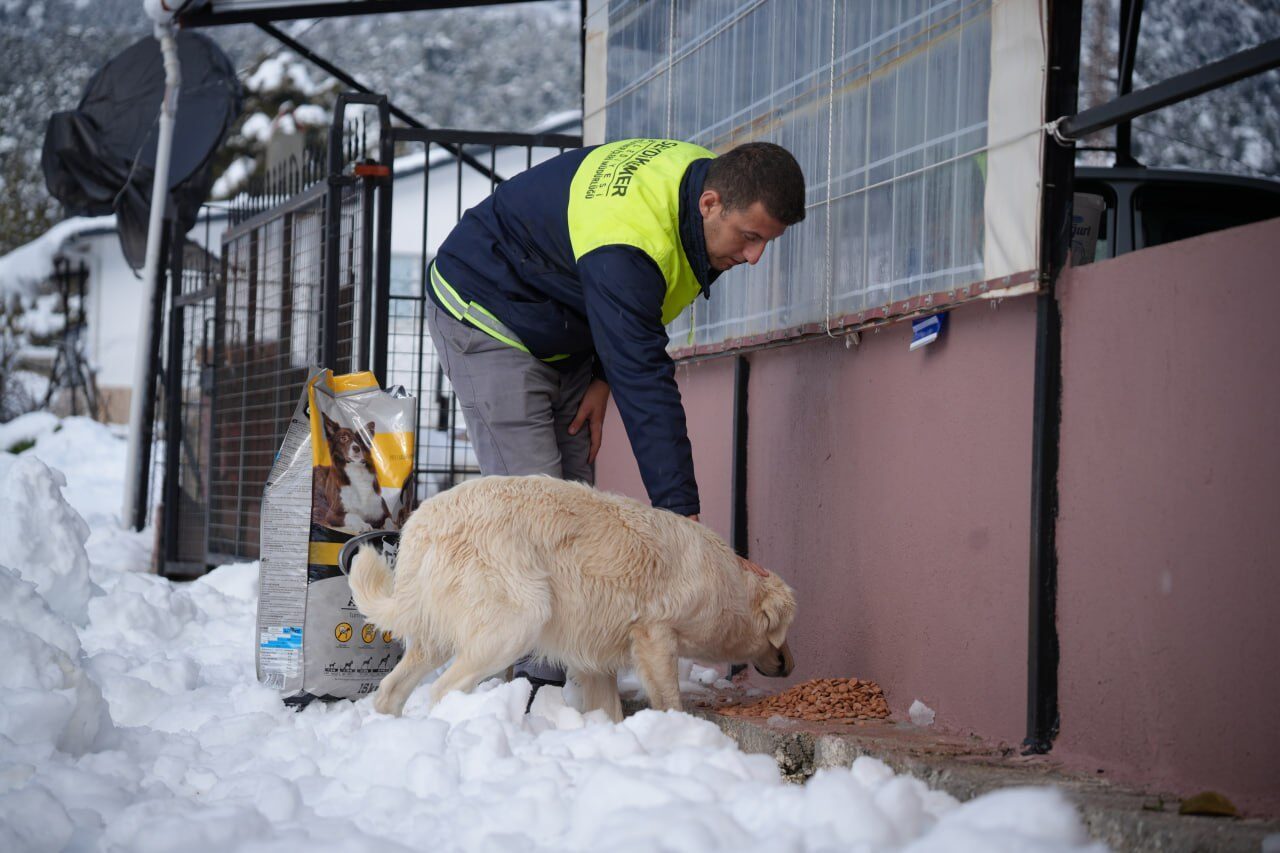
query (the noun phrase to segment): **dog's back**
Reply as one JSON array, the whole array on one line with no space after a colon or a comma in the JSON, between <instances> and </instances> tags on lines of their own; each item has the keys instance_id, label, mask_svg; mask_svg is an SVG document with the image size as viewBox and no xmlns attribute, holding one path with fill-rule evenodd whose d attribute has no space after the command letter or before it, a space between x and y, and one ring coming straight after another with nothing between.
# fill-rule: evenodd
<instances>
[{"instance_id":1,"label":"dog's back","mask_svg":"<svg viewBox=\"0 0 1280 853\"><path fill-rule=\"evenodd\" d=\"M514 612L540 627L536 642L539 651L574 667L622 666L629 647L627 633L634 621L684 621L696 613L708 614L707 625L720 625L726 614L746 615L750 605L740 569L727 546L702 525L671 513L655 510L629 498L600 492L584 485L545 477L485 477L459 486L424 503L404 527L398 561L397 591L421 590L417 605L432 616L416 626L455 646L475 633L475 622Z\"/></svg>"}]
</instances>

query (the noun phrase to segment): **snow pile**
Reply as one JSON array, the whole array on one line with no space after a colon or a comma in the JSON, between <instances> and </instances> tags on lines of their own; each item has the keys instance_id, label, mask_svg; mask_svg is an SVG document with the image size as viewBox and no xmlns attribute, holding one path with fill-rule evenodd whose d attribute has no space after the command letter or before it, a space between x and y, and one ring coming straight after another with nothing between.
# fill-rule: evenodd
<instances>
[{"instance_id":1,"label":"snow pile","mask_svg":"<svg viewBox=\"0 0 1280 853\"><path fill-rule=\"evenodd\" d=\"M32 584L55 613L72 623L84 624L87 618L87 606L90 594L89 561L83 546L89 535L88 526L62 497L61 488L66 485L65 477L33 456L24 456L10 466L0 487L0 541L5 543L3 558L16 575Z\"/></svg>"},{"instance_id":2,"label":"snow pile","mask_svg":"<svg viewBox=\"0 0 1280 853\"><path fill-rule=\"evenodd\" d=\"M6 738L18 745L51 746L69 755L81 755L108 739L113 728L107 706L97 685L86 675L80 640L71 624L52 610L33 584L22 579L15 571L0 565L0 598L6 605L0 612L0 630L6 639L5 664L0 670L0 744Z\"/></svg>"},{"instance_id":3,"label":"snow pile","mask_svg":"<svg viewBox=\"0 0 1280 853\"><path fill-rule=\"evenodd\" d=\"M113 727L100 689L85 672L85 660L75 625L86 623L92 587L84 544L90 534L86 524L61 496L65 478L33 456L25 456L9 463L0 487L0 540L6 543L0 574L0 636L5 637L4 666L0 668L0 736L16 744L55 749L78 756L108 741ZM41 419L32 416L28 421L33 427Z\"/></svg>"},{"instance_id":4,"label":"snow pile","mask_svg":"<svg viewBox=\"0 0 1280 853\"><path fill-rule=\"evenodd\" d=\"M61 426L57 416L45 411L37 411L21 415L5 423L0 424L0 475L4 474L12 463L16 462L17 458L13 453L13 448L26 443L33 443L42 436L51 434Z\"/></svg>"},{"instance_id":5,"label":"snow pile","mask_svg":"<svg viewBox=\"0 0 1280 853\"><path fill-rule=\"evenodd\" d=\"M932 725L935 718L935 711L918 699L913 701L908 711L908 716L912 723L918 726L926 727Z\"/></svg>"},{"instance_id":6,"label":"snow pile","mask_svg":"<svg viewBox=\"0 0 1280 853\"><path fill-rule=\"evenodd\" d=\"M115 435L66 422L8 467L5 512L19 512L23 529L7 529L10 542L26 538L24 567L0 571L5 636L12 638L0 688L0 849L189 851L330 849L471 851L586 850L756 851L857 849L867 851L1092 850L1073 807L1053 789L997 792L965 804L865 757L848 769L825 769L803 786L784 783L770 757L744 754L712 724L683 714L643 711L615 726L599 712L580 714L555 687L541 690L527 716L528 682L486 682L473 695L451 694L432 709L420 687L399 719L376 714L369 699L290 710L255 680L253 658L257 564L224 565L198 581L180 585L136 570L147 563L97 526L89 538L88 567L96 586L79 630L58 611L82 599L50 605L51 591L18 576L48 547L34 574L84 579L84 527L57 494L58 476L30 456L49 453L66 465L69 496L96 480L95 468L124 447ZM100 526L115 522L108 507L84 507ZM719 673L691 669L685 676L705 683ZM97 460L71 450L70 445L96 448ZM75 429L82 430L78 441L55 441ZM31 508L19 508L13 496L25 496Z\"/></svg>"}]
</instances>

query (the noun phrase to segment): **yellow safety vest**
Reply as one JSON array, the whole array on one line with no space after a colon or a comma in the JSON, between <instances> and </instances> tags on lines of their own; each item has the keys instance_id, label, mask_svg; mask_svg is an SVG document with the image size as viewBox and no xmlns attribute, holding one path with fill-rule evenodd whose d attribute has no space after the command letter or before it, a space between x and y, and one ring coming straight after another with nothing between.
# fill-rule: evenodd
<instances>
[{"instance_id":1,"label":"yellow safety vest","mask_svg":"<svg viewBox=\"0 0 1280 853\"><path fill-rule=\"evenodd\" d=\"M627 245L640 249L654 261L665 279L666 293L662 308L662 323L669 324L696 298L701 288L685 254L679 233L680 183L687 167L696 160L715 156L711 151L691 143L661 139L630 139L598 146L579 165L571 184L568 211L568 226L575 262L595 249L609 245Z\"/></svg>"},{"instance_id":2,"label":"yellow safety vest","mask_svg":"<svg viewBox=\"0 0 1280 853\"><path fill-rule=\"evenodd\" d=\"M568 229L575 262L593 250L610 244L636 247L653 260L664 277L666 290L662 308L662 322L669 325L702 290L684 251L679 232L680 184L687 167L696 160L715 156L711 151L690 143L660 139L630 139L599 146L588 154L579 166L571 183L568 210ZM470 323L495 339L529 353L520 338L487 308L463 298L445 279L433 261L429 280L438 299L455 318ZM567 353L544 358L548 363L568 358Z\"/></svg>"}]
</instances>

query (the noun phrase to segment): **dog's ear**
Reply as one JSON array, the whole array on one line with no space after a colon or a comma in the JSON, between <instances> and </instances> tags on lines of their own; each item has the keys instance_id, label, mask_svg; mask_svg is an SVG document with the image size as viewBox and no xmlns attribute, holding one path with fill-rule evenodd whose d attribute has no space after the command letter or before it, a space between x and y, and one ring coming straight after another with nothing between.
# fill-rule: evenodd
<instances>
[{"instance_id":1,"label":"dog's ear","mask_svg":"<svg viewBox=\"0 0 1280 853\"><path fill-rule=\"evenodd\" d=\"M321 414L323 422L324 432L327 437L331 437L340 428L338 423L322 411Z\"/></svg>"},{"instance_id":2,"label":"dog's ear","mask_svg":"<svg viewBox=\"0 0 1280 853\"><path fill-rule=\"evenodd\" d=\"M760 607L765 618L767 639L774 648L781 648L785 642L788 629L794 618L796 607L794 596L786 585L778 581L774 583L762 583Z\"/></svg>"},{"instance_id":3,"label":"dog's ear","mask_svg":"<svg viewBox=\"0 0 1280 853\"><path fill-rule=\"evenodd\" d=\"M362 438L367 438L367 443L371 443L376 431L375 428L375 422L369 421L365 426L366 431Z\"/></svg>"}]
</instances>

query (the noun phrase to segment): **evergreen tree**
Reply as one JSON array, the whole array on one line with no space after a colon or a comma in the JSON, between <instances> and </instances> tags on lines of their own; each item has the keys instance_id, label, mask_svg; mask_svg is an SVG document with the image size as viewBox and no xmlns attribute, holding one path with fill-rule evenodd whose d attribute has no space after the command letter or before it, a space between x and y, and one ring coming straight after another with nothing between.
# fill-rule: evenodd
<instances>
[{"instance_id":1,"label":"evergreen tree","mask_svg":"<svg viewBox=\"0 0 1280 853\"><path fill-rule=\"evenodd\" d=\"M40 236L61 218L59 206L44 189L42 173L30 152L13 151L0 155L0 256Z\"/></svg>"}]
</instances>

